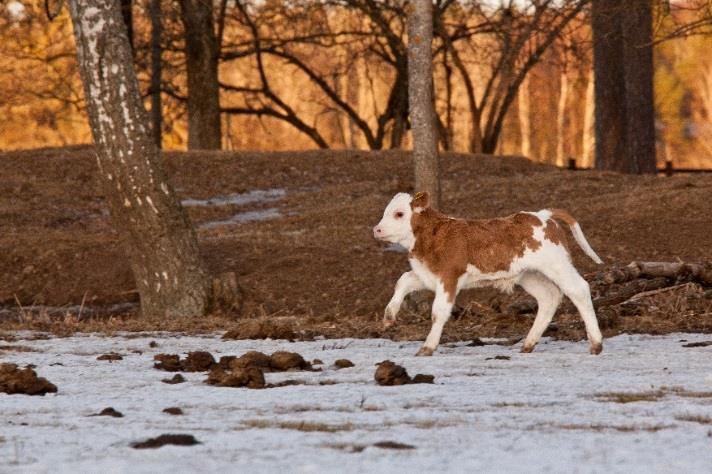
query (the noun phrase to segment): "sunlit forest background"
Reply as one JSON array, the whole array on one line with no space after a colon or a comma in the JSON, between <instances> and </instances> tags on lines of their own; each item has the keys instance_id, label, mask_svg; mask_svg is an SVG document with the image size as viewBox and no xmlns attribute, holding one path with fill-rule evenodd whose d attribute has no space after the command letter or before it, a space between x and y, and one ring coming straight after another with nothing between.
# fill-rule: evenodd
<instances>
[{"instance_id":1,"label":"sunlit forest background","mask_svg":"<svg viewBox=\"0 0 712 474\"><path fill-rule=\"evenodd\" d=\"M334 149L409 148L409 131L395 139L396 120L381 122L398 85L398 70L383 44L394 37L404 41L406 27L396 14L385 17L388 31L378 30L367 14L332 3L266 1L253 3L248 11L229 10L220 33L220 63L222 148L226 150L301 150L327 146ZM77 66L70 18L66 9L52 21L48 21L42 0L6 1L0 8L0 150L7 150L90 143L91 139ZM592 54L590 25L584 9L570 22L525 77L505 118L495 151L502 154L521 154L538 161L562 165L573 156L583 168L593 165L593 119ZM656 9L655 84L658 163L671 159L677 167L712 168L712 37L701 35L669 39L665 37L675 25L685 22L685 8L662 12ZM186 84L180 13L168 0L163 4L162 73L163 149L185 149L187 144ZM464 78L440 39L433 44L436 106L441 132L440 148L465 152L472 150L472 117ZM463 35L456 45L459 60L467 70L477 98L505 83L506 67L494 61L494 46L501 47L489 33L478 27L485 22L475 11L450 8L444 26ZM135 64L148 110L150 106L150 25L147 0L133 2L134 52ZM261 57L268 88L262 81L256 56L248 51L255 39L254 27L277 53ZM323 140L321 145L292 122L270 112L288 110ZM381 140L368 139L355 117L362 120ZM326 91L333 91L354 113L336 105Z\"/></svg>"}]
</instances>

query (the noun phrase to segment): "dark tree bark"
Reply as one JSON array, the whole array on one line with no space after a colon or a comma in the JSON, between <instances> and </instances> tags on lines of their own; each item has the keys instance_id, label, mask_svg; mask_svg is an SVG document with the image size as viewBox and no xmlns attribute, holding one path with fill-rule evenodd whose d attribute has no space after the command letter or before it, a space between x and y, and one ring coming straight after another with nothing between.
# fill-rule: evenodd
<instances>
[{"instance_id":1,"label":"dark tree bark","mask_svg":"<svg viewBox=\"0 0 712 474\"><path fill-rule=\"evenodd\" d=\"M433 8L431 0L412 0L408 20L408 94L413 142L413 156L415 167L415 190L429 192L433 206L439 209L440 201L440 171L433 95L432 60Z\"/></svg>"},{"instance_id":2,"label":"dark tree bark","mask_svg":"<svg viewBox=\"0 0 712 474\"><path fill-rule=\"evenodd\" d=\"M594 49L596 168L627 173L655 173L655 141L654 118L652 38L652 18L650 0L638 0L626 2L619 0L593 0L592 21Z\"/></svg>"},{"instance_id":3,"label":"dark tree bark","mask_svg":"<svg viewBox=\"0 0 712 474\"><path fill-rule=\"evenodd\" d=\"M654 70L653 63L653 50L652 11L651 0L629 0L622 3L624 12L621 17L623 44L623 61L625 77L627 122L626 133L626 153L630 169L635 173L656 173L655 118L653 83Z\"/></svg>"},{"instance_id":4,"label":"dark tree bark","mask_svg":"<svg viewBox=\"0 0 712 474\"><path fill-rule=\"evenodd\" d=\"M188 149L220 149L221 141L218 70L218 45L213 26L213 10L211 1L199 0L181 0L182 18L185 30L185 52L188 88Z\"/></svg>"},{"instance_id":5,"label":"dark tree bark","mask_svg":"<svg viewBox=\"0 0 712 474\"><path fill-rule=\"evenodd\" d=\"M620 18L620 0L594 0L592 6L592 19L595 87L595 132L596 140L595 163L597 169L624 170L626 159L626 106L622 47L623 43Z\"/></svg>"},{"instance_id":6,"label":"dark tree bark","mask_svg":"<svg viewBox=\"0 0 712 474\"><path fill-rule=\"evenodd\" d=\"M159 149L162 147L162 103L161 98L162 48L161 42L162 32L162 23L161 0L150 0L151 36L151 80L150 84L151 104L151 113L152 133L154 142Z\"/></svg>"},{"instance_id":7,"label":"dark tree bark","mask_svg":"<svg viewBox=\"0 0 712 474\"><path fill-rule=\"evenodd\" d=\"M183 317L204 315L209 305L210 283L199 253L196 236L165 175L160 162L158 150L151 138L146 111L143 107L119 2L115 0L69 0L77 50L77 55L97 157L100 178L111 212L112 224L119 234L130 261L140 298L143 316L156 317Z\"/></svg>"},{"instance_id":8,"label":"dark tree bark","mask_svg":"<svg viewBox=\"0 0 712 474\"><path fill-rule=\"evenodd\" d=\"M132 0L120 0L121 6L121 12L123 19L125 25L127 30L128 41L132 51L134 50L134 34L133 23Z\"/></svg>"}]
</instances>

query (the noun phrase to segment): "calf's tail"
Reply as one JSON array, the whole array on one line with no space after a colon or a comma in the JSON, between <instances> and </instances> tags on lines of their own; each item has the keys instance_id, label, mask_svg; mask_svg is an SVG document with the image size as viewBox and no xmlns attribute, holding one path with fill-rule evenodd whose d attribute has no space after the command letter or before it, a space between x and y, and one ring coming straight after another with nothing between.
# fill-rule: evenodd
<instances>
[{"instance_id":1,"label":"calf's tail","mask_svg":"<svg viewBox=\"0 0 712 474\"><path fill-rule=\"evenodd\" d=\"M566 211L559 209L550 209L552 214L551 218L564 222L569 226L574 238L583 251L595 262L599 264L603 263L599 256L593 250L586 239L578 222Z\"/></svg>"}]
</instances>

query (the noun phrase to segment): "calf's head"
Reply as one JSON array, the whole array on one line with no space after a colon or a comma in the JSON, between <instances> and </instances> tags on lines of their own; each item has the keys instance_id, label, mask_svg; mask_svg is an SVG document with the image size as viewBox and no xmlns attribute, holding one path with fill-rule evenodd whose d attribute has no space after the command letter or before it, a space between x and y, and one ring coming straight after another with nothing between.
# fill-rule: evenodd
<instances>
[{"instance_id":1,"label":"calf's head","mask_svg":"<svg viewBox=\"0 0 712 474\"><path fill-rule=\"evenodd\" d=\"M412 230L411 221L413 213L419 213L429 206L429 197L428 193L420 192L413 197L406 193L399 193L395 195L385 209L382 219L373 229L374 238L385 241L399 244L409 249L414 245L415 238Z\"/></svg>"}]
</instances>

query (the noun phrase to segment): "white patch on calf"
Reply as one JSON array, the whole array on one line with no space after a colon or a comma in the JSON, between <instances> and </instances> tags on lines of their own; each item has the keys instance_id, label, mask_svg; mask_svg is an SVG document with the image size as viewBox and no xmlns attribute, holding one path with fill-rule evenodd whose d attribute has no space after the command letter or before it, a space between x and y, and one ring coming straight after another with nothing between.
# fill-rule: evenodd
<instances>
[{"instance_id":1,"label":"white patch on calf","mask_svg":"<svg viewBox=\"0 0 712 474\"><path fill-rule=\"evenodd\" d=\"M406 193L397 193L388 204L380 221L374 229L374 235L377 239L400 245L411 251L415 243L415 237L413 233L410 221L413 212L411 208L412 197Z\"/></svg>"}]
</instances>

